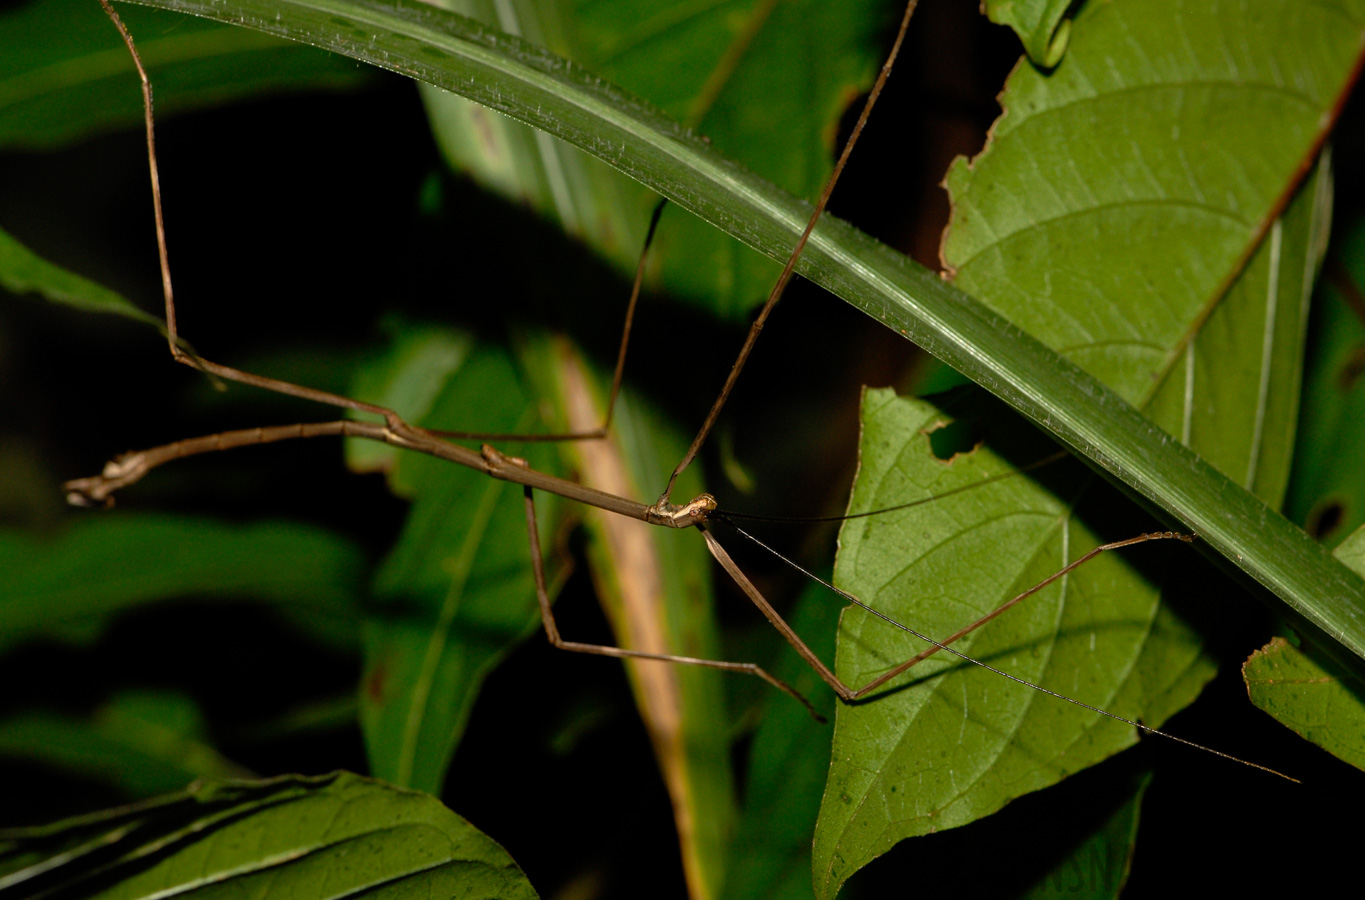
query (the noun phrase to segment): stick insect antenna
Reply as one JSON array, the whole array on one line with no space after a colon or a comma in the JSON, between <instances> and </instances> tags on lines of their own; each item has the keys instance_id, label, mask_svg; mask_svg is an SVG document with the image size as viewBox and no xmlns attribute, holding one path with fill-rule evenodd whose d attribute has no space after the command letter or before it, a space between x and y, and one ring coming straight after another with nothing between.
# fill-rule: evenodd
<instances>
[{"instance_id":1,"label":"stick insect antenna","mask_svg":"<svg viewBox=\"0 0 1365 900\"><path fill-rule=\"evenodd\" d=\"M896 61L918 0L909 0L890 51L868 95L866 102L820 195L811 216L768 297L751 327L735 361L716 399L683 458L674 469L659 500L660 504L668 503L676 479L685 471L701 448L725 404L771 312L785 291L812 232L823 214L832 193L859 138Z\"/></svg>"}]
</instances>

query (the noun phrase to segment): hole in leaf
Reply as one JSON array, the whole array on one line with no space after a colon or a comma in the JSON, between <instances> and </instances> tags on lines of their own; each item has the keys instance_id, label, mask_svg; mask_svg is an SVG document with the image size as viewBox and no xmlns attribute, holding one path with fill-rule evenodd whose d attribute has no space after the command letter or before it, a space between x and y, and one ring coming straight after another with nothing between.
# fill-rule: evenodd
<instances>
[{"instance_id":1,"label":"hole in leaf","mask_svg":"<svg viewBox=\"0 0 1365 900\"><path fill-rule=\"evenodd\" d=\"M1346 518L1346 511L1345 504L1340 500L1335 498L1321 502L1314 507L1307 518L1305 525L1305 530L1316 539L1323 540L1329 536L1342 525Z\"/></svg>"},{"instance_id":2,"label":"hole in leaf","mask_svg":"<svg viewBox=\"0 0 1365 900\"><path fill-rule=\"evenodd\" d=\"M982 442L982 436L972 421L955 420L930 429L928 436L931 450L938 459L950 462L955 455L971 453Z\"/></svg>"}]
</instances>

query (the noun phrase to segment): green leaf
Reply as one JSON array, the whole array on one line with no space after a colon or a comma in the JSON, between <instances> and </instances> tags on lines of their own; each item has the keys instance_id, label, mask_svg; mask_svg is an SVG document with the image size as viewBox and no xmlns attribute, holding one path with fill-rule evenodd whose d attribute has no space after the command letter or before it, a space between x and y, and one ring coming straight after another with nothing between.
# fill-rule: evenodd
<instances>
[{"instance_id":1,"label":"green leaf","mask_svg":"<svg viewBox=\"0 0 1365 900\"><path fill-rule=\"evenodd\" d=\"M0 146L29 149L64 143L103 131L140 126L143 118L140 100L127 51L112 40L108 22L85 0L39 0L0 17ZM334 57L247 32L204 22L189 21L146 10L131 10L126 17L133 32L144 36L137 44L146 65L157 71L156 94L159 116L271 92L354 87L366 80L365 72Z\"/></svg>"},{"instance_id":2,"label":"green leaf","mask_svg":"<svg viewBox=\"0 0 1365 900\"><path fill-rule=\"evenodd\" d=\"M421 421L429 412L439 393L449 379L455 377L471 350L472 336L441 326L391 319L386 324L391 341L384 356L357 370L352 386L355 396L394 410L408 422ZM396 447L371 441L350 440L344 445L348 467L358 472L391 471L402 454ZM410 488L392 480L391 487L401 496L410 496Z\"/></svg>"},{"instance_id":3,"label":"green leaf","mask_svg":"<svg viewBox=\"0 0 1365 900\"><path fill-rule=\"evenodd\" d=\"M1327 181L1299 196L1308 206L1277 219L1301 169L1315 154L1332 101L1330 59L1353 59L1357 43L1340 32L1339 10L1327 4L1266 4L1262 15L1228 17L1216 3L1191 11L1175 0L1140 0L1125 4L1092 4L1077 18L1072 51L1064 64L1048 77L1026 66L1011 75L990 145L970 166L960 158L947 176L955 210L943 251L957 284L1090 372L1239 482L1275 505L1281 496L1296 408L1304 310L1325 239ZM1319 40L1341 41L1340 55L1323 54ZM1281 86L1285 72L1293 72L1297 87ZM1226 44L1243 48L1236 57L1220 52ZM1258 249L1263 253L1243 270L1241 265Z\"/></svg>"},{"instance_id":4,"label":"green leaf","mask_svg":"<svg viewBox=\"0 0 1365 900\"><path fill-rule=\"evenodd\" d=\"M1142 800L1152 779L1149 772L1132 780L1129 793L1112 809L1037 882L1018 895L1022 898L1074 897L1103 898L1116 898L1121 895L1129 874L1137 839ZM1088 802L1083 815L1094 815L1095 803Z\"/></svg>"},{"instance_id":5,"label":"green leaf","mask_svg":"<svg viewBox=\"0 0 1365 900\"><path fill-rule=\"evenodd\" d=\"M1365 227L1357 223L1337 242L1318 293L1304 379L1303 399L1292 474L1285 505L1285 515L1331 547L1365 524L1365 469L1359 455L1348 450L1365 446L1365 385L1360 377L1365 371L1365 304L1360 286L1365 284Z\"/></svg>"},{"instance_id":6,"label":"green leaf","mask_svg":"<svg viewBox=\"0 0 1365 900\"><path fill-rule=\"evenodd\" d=\"M309 608L313 616L350 621L359 605L355 590L363 572L360 553L340 537L315 527L283 522L263 522L244 527L209 519L157 514L126 514L115 517L79 516L57 535L41 537L16 532L0 533L0 570L5 572L6 599L0 606L0 650L39 636L88 635L91 624L124 609L160 600L204 596L263 600L284 606Z\"/></svg>"},{"instance_id":7,"label":"green leaf","mask_svg":"<svg viewBox=\"0 0 1365 900\"><path fill-rule=\"evenodd\" d=\"M880 62L879 36L902 6L900 0L855 0L834 4L818 0L737 0L691 7L666 0L610 0L587 5L542 0L495 4L486 0L454 1L441 5L552 50L654 104L766 179L803 197L817 194L831 168L840 119L849 103L869 87ZM442 91L429 88L422 93L438 140L448 160L503 194L527 203L613 260L623 272L633 272L656 196L590 156ZM726 318L738 321L764 300L779 270L771 261L740 247L698 219L669 213L651 251L651 281Z\"/></svg>"},{"instance_id":8,"label":"green leaf","mask_svg":"<svg viewBox=\"0 0 1365 900\"><path fill-rule=\"evenodd\" d=\"M1009 26L1017 33L1030 59L1035 65L1047 69L1058 65L1065 54L1070 34L1070 20L1065 18L1067 11L1075 4L1073 0L983 0L982 7L992 22Z\"/></svg>"},{"instance_id":9,"label":"green leaf","mask_svg":"<svg viewBox=\"0 0 1365 900\"><path fill-rule=\"evenodd\" d=\"M531 898L537 896L522 872L500 846L431 797L398 789L345 772L315 777L289 776L263 781L206 781L183 792L140 804L32 828L0 830L0 886L21 888L31 897L48 890L91 898L283 894L303 900L365 893L372 897Z\"/></svg>"},{"instance_id":10,"label":"green leaf","mask_svg":"<svg viewBox=\"0 0 1365 900\"><path fill-rule=\"evenodd\" d=\"M1092 5L1076 19L1067 59L1050 75L1022 66L1011 75L989 147L969 165L959 159L947 177L955 208L943 250L959 284L1148 412L1154 423L1273 505L1283 496L1294 429L1307 302L1325 241L1331 179L1320 169L1283 209L1301 166L1315 158L1328 96L1310 89L1321 82L1318 39L1331 29L1330 11L1281 13L1301 30L1272 29L1263 16L1221 28L1167 0ZM960 825L1111 755L1137 739L1132 728L1001 682L997 674L942 660L877 701L839 712L831 777L817 842L817 883L828 896L853 871L903 838ZM915 630L941 640L1102 543L1152 528L1142 520L1113 523L1103 491L1078 472L1064 478L1044 473L1046 491L1017 477L878 522L850 522L843 532L839 585ZM1188 591L1193 573L1165 574L1109 558L1093 561L967 640L958 649L1018 677L1153 728L1194 698L1214 671L1195 631L1161 601ZM961 416L960 410L907 404L902 413L889 397L869 397L855 509L881 509L931 496L1047 458L1054 448L1021 449L1020 436L1002 426L975 451L947 466L931 454L926 433ZM847 617L838 670L854 687L920 650L859 612ZM1217 53L1231 30L1239 46L1275 53L1276 64ZM1285 71L1301 72L1307 88L1297 93L1265 85ZM1237 146L1237 161L1210 150ZM1172 22L1188 37L1171 42Z\"/></svg>"},{"instance_id":11,"label":"green leaf","mask_svg":"<svg viewBox=\"0 0 1365 900\"><path fill-rule=\"evenodd\" d=\"M1277 636L1250 657L1243 666L1243 675L1252 703L1298 734L1352 765L1365 770L1365 685L1358 679L1343 673L1329 662L1321 662Z\"/></svg>"},{"instance_id":12,"label":"green leaf","mask_svg":"<svg viewBox=\"0 0 1365 900\"><path fill-rule=\"evenodd\" d=\"M1316 544L1156 427L1096 381L925 270L828 218L816 231L798 270L844 297L991 390L1135 490L1197 531L1206 544L1250 574L1351 653L1365 653L1365 629L1351 611L1364 601L1365 585ZM192 0L164 0L167 6L249 24L335 49L462 93L611 159L628 173L768 254L784 257L806 217L802 206L725 161L705 143L689 138L645 107L555 57L421 5L313 0L309 5L246 0L211 5ZM1353 67L1364 16L1323 25L1324 52L1315 57L1311 72L1322 77L1327 107L1316 114L1320 137Z\"/></svg>"},{"instance_id":13,"label":"green leaf","mask_svg":"<svg viewBox=\"0 0 1365 900\"><path fill-rule=\"evenodd\" d=\"M164 325L161 320L141 310L119 294L49 262L39 257L8 234L0 229L0 287L14 294L38 293L50 301L88 312L116 314L156 328L164 333Z\"/></svg>"},{"instance_id":14,"label":"green leaf","mask_svg":"<svg viewBox=\"0 0 1365 900\"><path fill-rule=\"evenodd\" d=\"M361 688L361 715L371 767L378 776L402 785L438 792L485 675L517 644L533 632L537 616L524 516L517 487L441 460L403 453L393 460L389 477L396 493L414 500L401 537L375 577L375 605L367 620L364 643L366 669ZM379 395L402 408L428 406L417 422L425 427L523 433L540 430L532 394L522 382L507 350L480 344L455 365L429 365L431 355L403 351L414 342L451 349L468 343L466 337L449 331L439 339L430 328L419 328L414 337L399 338L398 350L357 379L361 386L405 384L404 396ZM553 457L542 444L523 451L536 469L553 471ZM549 545L554 504L545 502L541 511L542 541Z\"/></svg>"},{"instance_id":15,"label":"green leaf","mask_svg":"<svg viewBox=\"0 0 1365 900\"><path fill-rule=\"evenodd\" d=\"M1073 468L1049 466L1033 478L1014 474L1020 463L1045 457L1049 443L1030 429L1018 429L971 390L940 406L878 389L865 394L859 471L849 509L854 512L936 498L934 502L844 523L835 573L836 583L887 616L940 639L996 608L1103 541L1093 529L1116 499ZM1020 795L1054 783L1136 742L1134 728L1048 696L948 654L938 654L907 673L870 701L837 708L832 763L815 844L816 896L832 896L848 875L904 838L954 828L994 812ZM1093 560L955 645L955 649L1017 678L1058 691L1075 700L1157 728L1213 675L1213 662L1201 655L1199 636L1160 603L1165 564L1161 547L1141 547ZM854 689L923 649L924 645L859 609L843 614L836 671ZM975 448L943 460L933 449L933 433L953 421L969 426ZM961 489L1004 476L987 491Z\"/></svg>"},{"instance_id":16,"label":"green leaf","mask_svg":"<svg viewBox=\"0 0 1365 900\"><path fill-rule=\"evenodd\" d=\"M201 712L192 699L179 693L130 691L117 695L87 719L59 713L36 711L0 719L0 754L27 759L112 784L136 798L177 789L197 777L247 778L251 773L219 754L206 742Z\"/></svg>"},{"instance_id":17,"label":"green leaf","mask_svg":"<svg viewBox=\"0 0 1365 900\"><path fill-rule=\"evenodd\" d=\"M1365 682L1323 659L1318 652L1307 652L1277 636L1247 660L1242 670L1252 703L1303 737L1357 768L1365 768ZM1338 557L1355 571L1365 574L1365 529L1358 529L1335 551Z\"/></svg>"}]
</instances>

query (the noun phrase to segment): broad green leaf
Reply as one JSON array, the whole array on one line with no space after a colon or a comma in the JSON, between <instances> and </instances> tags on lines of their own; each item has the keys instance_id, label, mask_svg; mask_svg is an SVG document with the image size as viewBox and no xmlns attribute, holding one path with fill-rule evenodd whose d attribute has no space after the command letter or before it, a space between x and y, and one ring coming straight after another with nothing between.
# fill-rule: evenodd
<instances>
[{"instance_id":1,"label":"broad green leaf","mask_svg":"<svg viewBox=\"0 0 1365 900\"><path fill-rule=\"evenodd\" d=\"M1258 488L1257 451L1244 446L1255 430L1227 417L1253 418L1262 435L1292 433L1304 307L1324 239L1320 200L1301 211L1295 224L1272 225L1301 168L1315 157L1340 78L1334 67L1354 58L1359 42L1344 28L1337 4L1259 2L1255 14L1235 15L1216 2L1191 10L1174 0L1137 0L1121 4L1091 4L1077 17L1071 54L1050 76L1025 66L1011 76L989 147L969 165L959 158L948 175L955 210L943 251L957 283L1107 384L1246 486ZM1257 493L1277 503L1283 473ZM1239 273L1246 301L1223 295ZM1266 255L1244 271L1239 267L1260 245ZM1221 426L1213 437L1202 434L1216 415Z\"/></svg>"},{"instance_id":2,"label":"broad green leaf","mask_svg":"<svg viewBox=\"0 0 1365 900\"><path fill-rule=\"evenodd\" d=\"M35 254L4 231L0 229L0 287L16 295L36 293L55 303L66 305L87 312L116 314L154 327L165 332L162 320L145 312L117 293L47 261Z\"/></svg>"},{"instance_id":3,"label":"broad green leaf","mask_svg":"<svg viewBox=\"0 0 1365 900\"><path fill-rule=\"evenodd\" d=\"M1018 35L1031 61L1037 66L1051 68L1059 64L1065 54L1070 34L1070 20L1065 17L1068 10L1075 4L1073 0L983 0L982 6L991 21L1011 27Z\"/></svg>"},{"instance_id":4,"label":"broad green leaf","mask_svg":"<svg viewBox=\"0 0 1365 900\"><path fill-rule=\"evenodd\" d=\"M1351 654L1365 654L1365 629L1352 610L1365 601L1365 584L1302 533L1155 426L1099 382L932 274L828 217L815 232L797 269L991 390L1116 478L1199 533L1203 544L1242 569L1342 647L1332 651L1344 666L1359 666ZM155 0L155 4L232 21L324 46L458 92L594 152L694 212L775 258L785 256L808 213L804 206L749 175L642 104L538 49L427 7L391 0L233 0L209 5L194 0ZM1329 94L1340 100L1355 60L1337 36L1358 27L1349 19L1330 31Z\"/></svg>"},{"instance_id":5,"label":"broad green leaf","mask_svg":"<svg viewBox=\"0 0 1365 900\"><path fill-rule=\"evenodd\" d=\"M1361 286L1365 284L1365 228L1358 224L1338 241L1318 292L1304 382L1303 399L1292 474L1285 505L1286 516L1332 547L1365 523L1365 469L1355 448L1365 447L1365 365L1365 322L1362 318Z\"/></svg>"},{"instance_id":6,"label":"broad green leaf","mask_svg":"<svg viewBox=\"0 0 1365 900\"><path fill-rule=\"evenodd\" d=\"M960 159L947 178L955 208L944 251L958 283L1148 411L1155 422L1269 503L1279 503L1288 476L1307 303L1325 239L1330 180L1322 171L1303 186L1282 216L1278 205L1316 149L1333 95L1322 90L1318 40L1333 27L1320 15L1294 34L1268 31L1264 16L1228 27L1279 65L1215 53L1228 34L1176 4L1149 0L1121 5L1092 5L1076 19L1066 60L1050 76L1024 66L1012 73L989 147L969 166ZM901 838L964 823L1112 754L1135 739L1132 729L1074 707L1050 708L985 671L963 671L841 715L816 864L827 891ZM950 634L1098 544L1097 526L1109 541L1129 536L1096 516L1095 491L1076 476L1047 505L1019 494L1020 480L976 489L965 512L906 511L907 525L845 528L841 586L930 637ZM1155 725L1192 700L1213 671L1195 633L1160 602L1163 592L1183 590L1192 575L1176 575L1165 585L1144 571L1108 559L1104 571L1086 567L1027 603L1033 623L1016 609L962 650L979 658L1006 647L1034 654L997 667L1113 713ZM897 496L895 473L916 455L933 468L921 431L942 414L928 408L910 413L892 438L866 422L857 506L872 510L942 493L946 486L914 469L905 496ZM841 670L857 684L916 651L868 625L853 624ZM1018 437L1001 435L956 468L973 469L989 450L1009 453L1014 465L1034 462L1052 451L1019 452ZM954 584L932 614L916 605L947 582L938 569L973 573L975 584ZM1307 83L1300 96L1263 87L1247 70ZM1073 647L1070 635L1094 629L1116 643L1106 651ZM961 742L947 723L950 704L966 722ZM944 780L909 789L926 769ZM1236 145L1238 157L1208 151ZM1172 26L1190 38L1171 42ZM1089 674L1102 658L1106 676Z\"/></svg>"},{"instance_id":7,"label":"broad green leaf","mask_svg":"<svg viewBox=\"0 0 1365 900\"><path fill-rule=\"evenodd\" d=\"M92 780L107 782L136 798L177 789L198 777L234 778L249 777L251 773L220 755L205 739L201 713L192 699L179 693L127 692L115 696L87 719L56 712L35 711L0 719L0 755L22 758L75 773Z\"/></svg>"},{"instance_id":8,"label":"broad green leaf","mask_svg":"<svg viewBox=\"0 0 1365 900\"><path fill-rule=\"evenodd\" d=\"M73 517L68 527L48 538L13 532L0 534L0 570L5 573L5 602L0 605L0 649L40 636L88 635L91 626L124 609L156 601L199 596L263 600L295 609L308 608L312 616L352 623L359 607L357 592L365 568L358 550L340 537L316 527L284 522L263 522L244 527L210 519L156 514L126 514L118 516L81 515Z\"/></svg>"},{"instance_id":9,"label":"broad green leaf","mask_svg":"<svg viewBox=\"0 0 1365 900\"><path fill-rule=\"evenodd\" d=\"M1151 883L1154 842L1149 837L1166 825L1158 813L1146 810L1149 782L1168 788L1135 754L1108 766L1094 768L1050 790L1029 795L995 815L959 829L953 829L901 844L891 855L851 878L840 897L875 897L892 895L908 880L932 884L943 878L959 894L972 897L1029 898L1068 896L1110 898L1122 895L1132 873ZM1159 866L1171 855L1157 852Z\"/></svg>"},{"instance_id":10,"label":"broad green leaf","mask_svg":"<svg viewBox=\"0 0 1365 900\"><path fill-rule=\"evenodd\" d=\"M942 407L877 389L865 395L860 466L849 510L873 510L917 500L938 499L897 512L847 521L841 533L835 582L883 613L921 633L942 638L997 607L1102 542L1091 526L1114 501L1109 490L1056 463L1033 478L1018 474L981 489L947 495L1046 456L1049 442L1004 420L970 390ZM1020 795L1052 784L1136 742L1134 728L1038 692L948 654L939 654L907 673L873 701L838 707L831 767L815 843L816 896L832 896L848 875L904 838L956 827L993 812ZM1154 545L1100 556L955 645L956 649L1020 679L1058 691L1078 701L1157 727L1214 673L1196 635L1159 602L1165 549ZM924 644L860 610L851 609L842 618L836 672L855 688L917 653ZM944 460L933 452L931 433L957 419L985 438L977 449Z\"/></svg>"},{"instance_id":11,"label":"broad green leaf","mask_svg":"<svg viewBox=\"0 0 1365 900\"><path fill-rule=\"evenodd\" d=\"M366 624L364 644L366 668L360 694L363 727L371 766L376 775L399 784L439 792L453 751L484 677L514 646L533 632L538 618L520 490L515 486L431 457L400 453L388 473L395 492L414 501L401 537L375 578L375 604ZM357 379L363 386L406 385L403 397L390 393L364 397L427 410L416 422L427 427L525 433L544 430L534 415L535 403L506 350L490 345L478 346L454 366L427 366L428 357L401 352L408 340L400 338L397 352ZM530 445L522 452L539 470L550 471L554 456L542 445ZM447 348L463 345L465 338L453 332L438 340L425 328L417 336ZM555 504L541 501L542 541L548 545Z\"/></svg>"},{"instance_id":12,"label":"broad green leaf","mask_svg":"<svg viewBox=\"0 0 1365 900\"><path fill-rule=\"evenodd\" d=\"M607 2L451 0L444 6L563 55L654 104L763 177L800 196L815 196L831 169L840 117L854 98L868 89L880 61L879 39L903 5L900 0L855 0L834 4L819 0L734 0L693 6L668 0L611 0ZM494 189L532 205L615 261L622 270L633 272L655 195L585 154L449 94L429 88L423 92L437 138L448 159ZM739 319L765 299L779 268L697 220L674 212L667 214L650 254L654 282L729 319Z\"/></svg>"},{"instance_id":13,"label":"broad green leaf","mask_svg":"<svg viewBox=\"0 0 1365 900\"><path fill-rule=\"evenodd\" d=\"M0 17L0 147L41 148L120 128L141 127L141 101L130 58L97 4L81 0L39 0ZM157 110L160 115L218 104L260 93L350 87L364 82L365 72L334 57L248 32L199 21L190 22L147 10L130 10L126 17L145 63L158 73L156 83Z\"/></svg>"},{"instance_id":14,"label":"broad green leaf","mask_svg":"<svg viewBox=\"0 0 1365 900\"><path fill-rule=\"evenodd\" d=\"M314 777L289 776L263 781L205 781L183 792L143 803L32 828L0 830L0 887L19 888L30 897L48 891L93 898L165 896L201 897L283 895L305 900L364 894L371 897L516 898L534 898L537 894L504 849L432 797L394 788L346 772Z\"/></svg>"}]
</instances>

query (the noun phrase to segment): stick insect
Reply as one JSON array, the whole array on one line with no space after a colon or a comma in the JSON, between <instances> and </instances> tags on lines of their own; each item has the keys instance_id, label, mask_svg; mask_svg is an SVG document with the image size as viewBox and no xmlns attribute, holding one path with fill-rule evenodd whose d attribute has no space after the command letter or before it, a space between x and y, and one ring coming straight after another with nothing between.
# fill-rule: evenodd
<instances>
[{"instance_id":1,"label":"stick insect","mask_svg":"<svg viewBox=\"0 0 1365 900\"><path fill-rule=\"evenodd\" d=\"M673 506L666 490L660 500L648 506L584 489L571 483L544 477L514 458L492 447L477 452L437 441L440 435L416 429L376 405L345 401L339 405L384 416L384 426L361 422L341 422L326 426L288 431L257 430L220 435L203 444L182 443L162 451L159 456L168 459L196 451L317 434L348 434L376 439L411 449L418 449L534 488L548 489L650 522L675 527L704 525L711 502L701 496L688 503ZM98 479L73 483L74 494L98 501L110 490L141 474L141 466L161 461L155 452L150 456L128 456ZM184 356L172 337L171 351L219 376L271 388L280 388L280 383ZM765 603L737 569L708 530L706 543L723 566L738 579L748 595L763 608ZM292 387L290 392L299 397L337 404L342 398L330 393ZM878 687L899 673L893 670L865 684L864 689ZM550 628L546 593L542 582L537 591ZM845 699L855 699L859 689L840 684ZM609 655L628 655L628 651L599 650L595 651ZM536 547L537 530L531 527L532 548ZM168 320L173 316L173 308L167 295ZM661 654L640 653L648 658L659 658ZM766 607L764 613L775 619L776 614ZM532 508L527 498L528 519ZM538 550L533 549L533 558L539 558ZM758 668L744 669L758 674Z\"/></svg>"}]
</instances>

